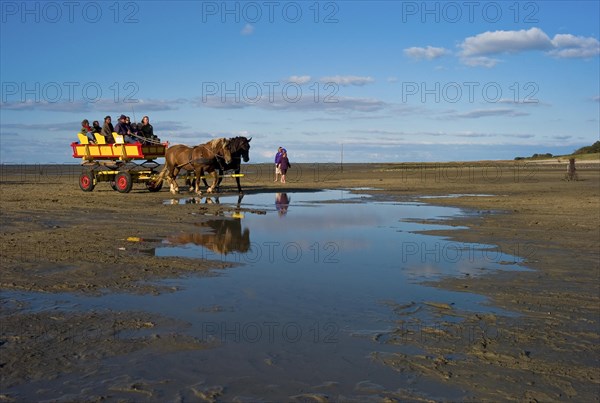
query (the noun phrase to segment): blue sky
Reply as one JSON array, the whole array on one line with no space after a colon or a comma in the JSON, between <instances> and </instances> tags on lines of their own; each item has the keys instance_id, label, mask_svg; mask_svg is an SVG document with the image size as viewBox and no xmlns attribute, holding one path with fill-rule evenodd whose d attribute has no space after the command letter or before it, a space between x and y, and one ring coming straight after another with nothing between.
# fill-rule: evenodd
<instances>
[{"instance_id":1,"label":"blue sky","mask_svg":"<svg viewBox=\"0 0 600 403\"><path fill-rule=\"evenodd\" d=\"M199 144L216 137L253 136L251 162L269 162L279 144L287 148L292 162L338 162L343 148L345 162L462 161L485 159L507 159L539 153L565 154L600 139L599 2L524 1L520 2L308 1L138 1L76 2L2 1L0 44L1 105L0 128L0 163L74 163L69 144L74 141L82 119L101 120L104 116L126 114L139 120L147 114L160 137L170 143Z\"/></svg>"}]
</instances>

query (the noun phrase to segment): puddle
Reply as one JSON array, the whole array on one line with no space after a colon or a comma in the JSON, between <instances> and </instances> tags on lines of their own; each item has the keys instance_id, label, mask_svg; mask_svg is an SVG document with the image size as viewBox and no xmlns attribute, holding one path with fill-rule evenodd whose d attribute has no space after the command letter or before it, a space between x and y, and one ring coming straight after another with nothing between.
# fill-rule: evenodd
<instances>
[{"instance_id":1,"label":"puddle","mask_svg":"<svg viewBox=\"0 0 600 403\"><path fill-rule=\"evenodd\" d=\"M168 378L169 382L161 386L165 399L185 384L194 384L201 378L204 385L222 385L224 400L288 399L301 393L326 394L332 398L376 396L381 390L397 390L404 387L428 393L460 398L460 391L431 380L417 379L407 371L400 373L372 361L372 354L391 352L416 353L408 346L392 346L377 342L378 336L395 328L398 318L389 305L408 306L411 316L427 324L459 321L453 310L473 311L506 315L512 314L490 305L483 296L447 291L423 285L423 280L434 280L446 276L478 276L493 270L522 270L521 259L498 251L490 245L459 243L414 231L452 228L441 224L423 224L416 222L466 214L458 208L433 206L420 203L374 202L367 196L336 190L311 193L277 193L249 194L239 201L237 195L208 198L215 202L265 210L266 214L235 214L197 221L195 231L171 234L152 253L163 258L174 256L241 263L236 267L218 271L217 277L191 277L160 282L181 290L170 294L143 296L119 294L93 298L68 295L39 295L32 293L18 293L29 302L51 306L53 302L66 309L146 311L189 322L188 335L219 344L213 349L140 358L114 358L107 360L116 372L144 374L149 377ZM206 198L178 198L176 204L206 202Z\"/></svg>"},{"instance_id":2,"label":"puddle","mask_svg":"<svg viewBox=\"0 0 600 403\"><path fill-rule=\"evenodd\" d=\"M421 196L418 198L423 199L429 199L446 198L450 198L471 197L492 197L496 195L488 194L449 194L447 195L435 195Z\"/></svg>"},{"instance_id":3,"label":"puddle","mask_svg":"<svg viewBox=\"0 0 600 403\"><path fill-rule=\"evenodd\" d=\"M327 190L323 191L300 192L288 193L284 192L276 193L260 193L244 195L230 194L219 195L217 196L211 195L179 197L163 200L164 205L208 204L215 204L238 205L246 207L263 207L268 208L280 203L285 202L285 198L294 198L294 202L300 204L320 202L343 201L347 202L364 200L370 198L370 196L353 194L346 190Z\"/></svg>"}]
</instances>

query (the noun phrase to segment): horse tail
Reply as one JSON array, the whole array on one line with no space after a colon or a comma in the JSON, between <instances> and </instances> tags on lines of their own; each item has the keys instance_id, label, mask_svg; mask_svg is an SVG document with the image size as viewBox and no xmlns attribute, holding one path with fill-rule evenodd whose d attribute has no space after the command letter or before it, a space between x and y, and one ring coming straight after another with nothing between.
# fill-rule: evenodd
<instances>
[{"instance_id":1,"label":"horse tail","mask_svg":"<svg viewBox=\"0 0 600 403\"><path fill-rule=\"evenodd\" d=\"M165 178L165 177L168 173L169 169L168 168L168 164L165 163L164 167L162 170L153 182L156 184L162 183L162 182Z\"/></svg>"}]
</instances>

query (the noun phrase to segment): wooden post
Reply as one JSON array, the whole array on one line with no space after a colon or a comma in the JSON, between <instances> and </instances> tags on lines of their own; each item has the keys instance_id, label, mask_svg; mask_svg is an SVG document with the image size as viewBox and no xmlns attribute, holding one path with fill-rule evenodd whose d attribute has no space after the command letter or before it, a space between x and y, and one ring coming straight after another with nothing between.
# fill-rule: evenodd
<instances>
[{"instance_id":1,"label":"wooden post","mask_svg":"<svg viewBox=\"0 0 600 403\"><path fill-rule=\"evenodd\" d=\"M566 179L570 181L573 180L578 180L578 176L576 171L575 162L575 158L570 158L569 161L569 165L568 163L567 170Z\"/></svg>"}]
</instances>

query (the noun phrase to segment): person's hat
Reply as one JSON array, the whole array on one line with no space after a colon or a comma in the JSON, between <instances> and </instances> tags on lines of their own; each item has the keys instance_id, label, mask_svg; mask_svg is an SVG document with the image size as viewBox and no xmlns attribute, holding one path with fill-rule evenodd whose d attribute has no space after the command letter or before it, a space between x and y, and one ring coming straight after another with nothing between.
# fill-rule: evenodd
<instances>
[{"instance_id":1,"label":"person's hat","mask_svg":"<svg viewBox=\"0 0 600 403\"><path fill-rule=\"evenodd\" d=\"M119 120L122 119L126 119L127 117L125 115L121 115L119 118Z\"/></svg>"}]
</instances>

